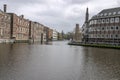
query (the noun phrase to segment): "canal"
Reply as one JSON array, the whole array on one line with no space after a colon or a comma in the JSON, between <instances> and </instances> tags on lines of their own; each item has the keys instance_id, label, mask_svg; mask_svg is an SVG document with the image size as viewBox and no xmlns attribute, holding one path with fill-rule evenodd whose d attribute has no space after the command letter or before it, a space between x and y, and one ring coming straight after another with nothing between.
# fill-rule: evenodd
<instances>
[{"instance_id":1,"label":"canal","mask_svg":"<svg viewBox=\"0 0 120 80\"><path fill-rule=\"evenodd\" d=\"M67 41L62 42L58 41L45 45L44 43L43 45L39 44L27 44L23 43L19 44L0 44L0 80L120 80L120 50L113 49L95 48L90 47L74 46L67 45Z\"/></svg>"}]
</instances>

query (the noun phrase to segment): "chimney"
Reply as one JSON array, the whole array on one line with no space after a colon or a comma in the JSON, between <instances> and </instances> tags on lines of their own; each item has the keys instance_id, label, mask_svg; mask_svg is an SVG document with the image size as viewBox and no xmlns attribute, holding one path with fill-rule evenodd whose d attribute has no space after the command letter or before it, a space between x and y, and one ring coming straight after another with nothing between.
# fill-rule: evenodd
<instances>
[{"instance_id":1,"label":"chimney","mask_svg":"<svg viewBox=\"0 0 120 80\"><path fill-rule=\"evenodd\" d=\"M89 19L89 12L87 7L86 11L85 22L88 23Z\"/></svg>"},{"instance_id":2,"label":"chimney","mask_svg":"<svg viewBox=\"0 0 120 80\"><path fill-rule=\"evenodd\" d=\"M21 15L22 18L24 18L24 15Z\"/></svg>"},{"instance_id":3,"label":"chimney","mask_svg":"<svg viewBox=\"0 0 120 80\"><path fill-rule=\"evenodd\" d=\"M24 15L21 15L18 17L23 18L24 18Z\"/></svg>"},{"instance_id":4,"label":"chimney","mask_svg":"<svg viewBox=\"0 0 120 80\"><path fill-rule=\"evenodd\" d=\"M7 10L7 5L5 3L4 5L4 10L5 14Z\"/></svg>"},{"instance_id":5,"label":"chimney","mask_svg":"<svg viewBox=\"0 0 120 80\"><path fill-rule=\"evenodd\" d=\"M76 27L79 27L79 24L76 24Z\"/></svg>"}]
</instances>

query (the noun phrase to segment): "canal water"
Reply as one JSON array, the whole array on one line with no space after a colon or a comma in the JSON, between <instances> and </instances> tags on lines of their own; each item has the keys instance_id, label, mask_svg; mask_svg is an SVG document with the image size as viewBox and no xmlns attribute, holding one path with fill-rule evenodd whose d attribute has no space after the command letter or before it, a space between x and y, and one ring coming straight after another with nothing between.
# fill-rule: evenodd
<instances>
[{"instance_id":1,"label":"canal water","mask_svg":"<svg viewBox=\"0 0 120 80\"><path fill-rule=\"evenodd\" d=\"M67 41L58 41L56 42L50 43L46 45L44 43L43 45L39 44L27 44L23 43L19 44L0 44L0 80L120 80L120 50L113 49L95 48L90 47L74 46L67 45Z\"/></svg>"}]
</instances>

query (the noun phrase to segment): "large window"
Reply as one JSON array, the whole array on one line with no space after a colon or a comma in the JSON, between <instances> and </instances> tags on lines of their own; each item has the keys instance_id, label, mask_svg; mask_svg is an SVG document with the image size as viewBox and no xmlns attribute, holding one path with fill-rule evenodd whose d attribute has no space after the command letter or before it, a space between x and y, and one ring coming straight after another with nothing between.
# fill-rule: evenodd
<instances>
[{"instance_id":1,"label":"large window","mask_svg":"<svg viewBox=\"0 0 120 80\"><path fill-rule=\"evenodd\" d=\"M100 18L97 22L99 25L101 22Z\"/></svg>"},{"instance_id":2,"label":"large window","mask_svg":"<svg viewBox=\"0 0 120 80\"><path fill-rule=\"evenodd\" d=\"M115 28L111 27L111 31L112 30Z\"/></svg>"},{"instance_id":3,"label":"large window","mask_svg":"<svg viewBox=\"0 0 120 80\"><path fill-rule=\"evenodd\" d=\"M120 11L118 11L118 14L120 14Z\"/></svg>"},{"instance_id":4,"label":"large window","mask_svg":"<svg viewBox=\"0 0 120 80\"><path fill-rule=\"evenodd\" d=\"M118 28L120 27L116 26L116 30L120 29Z\"/></svg>"},{"instance_id":5,"label":"large window","mask_svg":"<svg viewBox=\"0 0 120 80\"><path fill-rule=\"evenodd\" d=\"M118 35L116 33L115 37L118 38Z\"/></svg>"},{"instance_id":6,"label":"large window","mask_svg":"<svg viewBox=\"0 0 120 80\"><path fill-rule=\"evenodd\" d=\"M109 13L110 16L112 13Z\"/></svg>"},{"instance_id":7,"label":"large window","mask_svg":"<svg viewBox=\"0 0 120 80\"><path fill-rule=\"evenodd\" d=\"M110 21L110 23L114 23L114 18L111 18Z\"/></svg>"},{"instance_id":8,"label":"large window","mask_svg":"<svg viewBox=\"0 0 120 80\"><path fill-rule=\"evenodd\" d=\"M115 13L117 12L113 12L113 15L117 14Z\"/></svg>"},{"instance_id":9,"label":"large window","mask_svg":"<svg viewBox=\"0 0 120 80\"><path fill-rule=\"evenodd\" d=\"M94 24L97 24L97 20L94 20Z\"/></svg>"},{"instance_id":10,"label":"large window","mask_svg":"<svg viewBox=\"0 0 120 80\"><path fill-rule=\"evenodd\" d=\"M109 23L109 19L106 19L106 23Z\"/></svg>"},{"instance_id":11,"label":"large window","mask_svg":"<svg viewBox=\"0 0 120 80\"><path fill-rule=\"evenodd\" d=\"M115 18L115 22L118 23L119 22L119 18Z\"/></svg>"},{"instance_id":12,"label":"large window","mask_svg":"<svg viewBox=\"0 0 120 80\"><path fill-rule=\"evenodd\" d=\"M3 35L3 29L1 29L1 33L0 33L2 37Z\"/></svg>"},{"instance_id":13,"label":"large window","mask_svg":"<svg viewBox=\"0 0 120 80\"><path fill-rule=\"evenodd\" d=\"M100 14L100 16L103 16L103 14Z\"/></svg>"},{"instance_id":14,"label":"large window","mask_svg":"<svg viewBox=\"0 0 120 80\"><path fill-rule=\"evenodd\" d=\"M111 29L109 28L111 27L107 26L107 30Z\"/></svg>"},{"instance_id":15,"label":"large window","mask_svg":"<svg viewBox=\"0 0 120 80\"><path fill-rule=\"evenodd\" d=\"M107 13L104 13L104 16L107 16Z\"/></svg>"},{"instance_id":16,"label":"large window","mask_svg":"<svg viewBox=\"0 0 120 80\"><path fill-rule=\"evenodd\" d=\"M105 23L105 19L102 19L102 23Z\"/></svg>"}]
</instances>

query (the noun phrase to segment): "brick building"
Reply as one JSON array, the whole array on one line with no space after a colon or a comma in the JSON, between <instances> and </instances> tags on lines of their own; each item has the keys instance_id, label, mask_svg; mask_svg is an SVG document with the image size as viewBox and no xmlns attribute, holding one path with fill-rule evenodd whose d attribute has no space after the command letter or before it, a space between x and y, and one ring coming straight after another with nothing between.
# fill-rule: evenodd
<instances>
[{"instance_id":1,"label":"brick building","mask_svg":"<svg viewBox=\"0 0 120 80\"><path fill-rule=\"evenodd\" d=\"M47 41L47 42L51 40L52 40L53 36L53 30L48 27L44 26L44 25L37 22L34 22L24 18L24 15L18 16L17 14L13 13L6 13L7 9L7 5L4 5L4 9L3 7L4 13L1 9L0 12L0 42L10 42L8 41L12 42L10 41L14 42L12 41L19 42L23 42L34 41L32 42L40 41L41 43L45 41Z\"/></svg>"},{"instance_id":2,"label":"brick building","mask_svg":"<svg viewBox=\"0 0 120 80\"><path fill-rule=\"evenodd\" d=\"M92 43L97 43L112 44L120 44L120 7L117 8L105 9L100 12L96 15L92 17L89 21L89 42Z\"/></svg>"},{"instance_id":3,"label":"brick building","mask_svg":"<svg viewBox=\"0 0 120 80\"><path fill-rule=\"evenodd\" d=\"M26 41L24 42L28 41L29 37L29 20L24 18L24 16L23 15L19 16L14 13L8 13L11 17L11 38L13 38L17 41L15 42L19 41L17 42L21 41L19 42L24 41Z\"/></svg>"},{"instance_id":4,"label":"brick building","mask_svg":"<svg viewBox=\"0 0 120 80\"><path fill-rule=\"evenodd\" d=\"M49 40L49 28L50 27L44 26L44 33L45 37L44 38L46 41L47 43Z\"/></svg>"},{"instance_id":5,"label":"brick building","mask_svg":"<svg viewBox=\"0 0 120 80\"><path fill-rule=\"evenodd\" d=\"M48 40L51 41L52 41L53 37L53 29L50 29L49 27L48 34Z\"/></svg>"},{"instance_id":6,"label":"brick building","mask_svg":"<svg viewBox=\"0 0 120 80\"><path fill-rule=\"evenodd\" d=\"M6 9L3 10L5 11L0 10L0 43L3 42L11 42L10 38L10 34L11 30L10 29L11 20L10 19L10 15L6 14ZM6 6L7 5L4 5L4 9Z\"/></svg>"},{"instance_id":7,"label":"brick building","mask_svg":"<svg viewBox=\"0 0 120 80\"><path fill-rule=\"evenodd\" d=\"M43 29L44 31L44 26L41 24L37 22L34 22L30 21L30 29L29 33L30 31L29 35L30 37L29 38L34 42L43 42L44 40L44 34Z\"/></svg>"}]
</instances>

